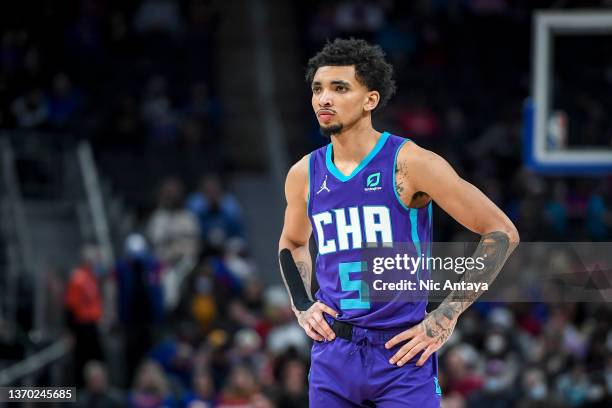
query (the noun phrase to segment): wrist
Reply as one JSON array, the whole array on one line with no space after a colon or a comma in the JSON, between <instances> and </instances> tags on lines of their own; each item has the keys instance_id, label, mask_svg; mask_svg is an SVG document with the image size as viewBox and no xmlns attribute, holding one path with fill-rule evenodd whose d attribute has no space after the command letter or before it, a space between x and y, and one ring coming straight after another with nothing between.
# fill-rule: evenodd
<instances>
[{"instance_id":1,"label":"wrist","mask_svg":"<svg viewBox=\"0 0 612 408\"><path fill-rule=\"evenodd\" d=\"M454 321L456 322L463 311L461 305L459 304L446 303L442 303L432 312L439 316L443 316L445 318L450 321Z\"/></svg>"}]
</instances>

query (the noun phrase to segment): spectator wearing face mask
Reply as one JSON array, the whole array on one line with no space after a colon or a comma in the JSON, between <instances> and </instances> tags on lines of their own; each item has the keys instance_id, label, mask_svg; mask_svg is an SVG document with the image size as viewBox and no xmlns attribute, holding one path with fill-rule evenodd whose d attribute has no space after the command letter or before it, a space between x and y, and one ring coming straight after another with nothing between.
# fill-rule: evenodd
<instances>
[{"instance_id":1,"label":"spectator wearing face mask","mask_svg":"<svg viewBox=\"0 0 612 408\"><path fill-rule=\"evenodd\" d=\"M152 245L154 253L161 261L168 265L174 265L185 258L192 260L196 259L200 250L200 230L197 220L192 213L184 208L183 193L183 183L178 179L171 177L162 180L158 196L158 205L150 217L147 228L147 235Z\"/></svg>"},{"instance_id":2,"label":"spectator wearing face mask","mask_svg":"<svg viewBox=\"0 0 612 408\"><path fill-rule=\"evenodd\" d=\"M227 238L241 235L243 231L242 215L242 211L238 202L234 196L224 190L218 177L211 175L207 175L202 178L199 191L190 195L187 200L187 208L193 212L198 218L203 241L207 247L220 249Z\"/></svg>"},{"instance_id":3,"label":"spectator wearing face mask","mask_svg":"<svg viewBox=\"0 0 612 408\"><path fill-rule=\"evenodd\" d=\"M531 368L523 374L521 386L523 396L518 405L521 408L541 407L556 406L554 400L550 397L550 393L545 374L542 370L535 368Z\"/></svg>"}]
</instances>

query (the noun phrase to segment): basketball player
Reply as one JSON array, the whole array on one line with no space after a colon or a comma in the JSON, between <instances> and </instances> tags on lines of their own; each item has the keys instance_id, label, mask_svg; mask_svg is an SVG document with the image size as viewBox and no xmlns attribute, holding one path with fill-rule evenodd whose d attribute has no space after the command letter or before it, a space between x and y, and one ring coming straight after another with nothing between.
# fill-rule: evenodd
<instances>
[{"instance_id":1,"label":"basketball player","mask_svg":"<svg viewBox=\"0 0 612 408\"><path fill-rule=\"evenodd\" d=\"M461 313L467 309L483 291L453 292L434 310L426 315L426 302L371 302L361 296L363 287L358 277L364 272L359 252L366 243L409 242L418 250L432 241L432 200L466 228L481 235L481 240L473 256L485 259L484 268L465 272L461 278L467 282L491 284L519 240L517 230L505 214L474 186L460 178L444 159L406 139L373 129L371 114L387 102L395 90L391 67L385 60L381 49L362 40L338 40L326 45L308 64L306 78L312 89L312 105L323 135L330 137L331 143L305 156L289 170L285 185L287 206L278 250L282 274L289 291L298 322L313 341L309 391L310 405L314 407L439 407L441 392L438 382L436 352L449 338ZM319 251L313 266L308 242L312 231ZM309 296L313 270L319 285L313 302Z\"/></svg>"}]
</instances>

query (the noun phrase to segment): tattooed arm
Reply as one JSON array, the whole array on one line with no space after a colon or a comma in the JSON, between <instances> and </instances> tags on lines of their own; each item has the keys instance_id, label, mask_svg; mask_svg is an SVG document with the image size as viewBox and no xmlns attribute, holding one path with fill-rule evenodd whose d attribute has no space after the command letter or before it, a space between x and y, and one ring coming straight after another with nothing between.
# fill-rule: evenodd
<instances>
[{"instance_id":1,"label":"tattooed arm","mask_svg":"<svg viewBox=\"0 0 612 408\"><path fill-rule=\"evenodd\" d=\"M279 253L281 272L281 276L291 298L292 308L300 325L304 328L307 335L315 340L320 341L324 339L332 340L335 336L333 332L323 317L324 312L336 317L337 312L320 302L309 302L302 299L294 299L291 288L291 282L286 281L285 274L292 272L284 269L293 262L302 280L308 298L312 301L311 288L313 269L309 249L309 240L312 230L307 214L308 184L308 156L305 156L289 170L286 181L285 190L287 205L285 212L284 225L279 241ZM290 251L291 257L283 256L284 249ZM298 290L296 293L301 296L303 292ZM309 308L300 306L307 303Z\"/></svg>"},{"instance_id":2,"label":"tattooed arm","mask_svg":"<svg viewBox=\"0 0 612 408\"><path fill-rule=\"evenodd\" d=\"M401 199L410 207L422 207L431 198L444 210L466 228L481 235L481 239L473 257L483 257L484 268L464 272L461 279L466 282L491 284L496 277L507 259L519 242L518 232L506 215L477 188L459 177L449 164L439 156L408 141L398 155L396 174L396 188ZM447 298L418 325L397 335L386 344L387 349L393 347L401 342L406 342L391 359L390 363L401 366L421 352L421 356L416 364L420 366L447 341L455 327L458 317L481 295L483 291L452 291Z\"/></svg>"}]
</instances>

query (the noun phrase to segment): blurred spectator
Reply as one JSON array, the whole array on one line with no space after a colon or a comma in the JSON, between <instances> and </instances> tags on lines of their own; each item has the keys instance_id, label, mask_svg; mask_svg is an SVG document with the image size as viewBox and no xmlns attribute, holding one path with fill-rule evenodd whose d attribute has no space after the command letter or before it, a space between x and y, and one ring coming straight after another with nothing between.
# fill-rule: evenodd
<instances>
[{"instance_id":1,"label":"blurred spectator","mask_svg":"<svg viewBox=\"0 0 612 408\"><path fill-rule=\"evenodd\" d=\"M34 128L38 128L46 124L48 119L49 113L46 103L43 91L39 88L34 88L16 99L11 106L11 110L16 119L18 127L31 129Z\"/></svg>"},{"instance_id":2,"label":"blurred spectator","mask_svg":"<svg viewBox=\"0 0 612 408\"><path fill-rule=\"evenodd\" d=\"M401 107L398 117L400 124L402 133L408 135L413 135L427 138L436 137L438 136L440 126L438 117L432 110L421 101L414 99L416 100L410 100L402 109Z\"/></svg>"},{"instance_id":3,"label":"blurred spectator","mask_svg":"<svg viewBox=\"0 0 612 408\"><path fill-rule=\"evenodd\" d=\"M217 316L217 308L215 303L214 288L213 272L209 262L200 262L195 270L193 280L189 288L192 292L190 298L190 305L189 309L193 318L200 326L202 330L208 330L214 320Z\"/></svg>"},{"instance_id":4,"label":"blurred spectator","mask_svg":"<svg viewBox=\"0 0 612 408\"><path fill-rule=\"evenodd\" d=\"M206 371L199 371L194 374L192 391L187 392L183 398L183 406L186 408L211 408L215 406L215 394L214 385L210 374Z\"/></svg>"},{"instance_id":5,"label":"blurred spectator","mask_svg":"<svg viewBox=\"0 0 612 408\"><path fill-rule=\"evenodd\" d=\"M271 402L264 396L260 392L258 383L252 371L247 367L243 365L237 365L231 370L226 387L222 391L219 397L217 408L244 407L263 408L272 406Z\"/></svg>"},{"instance_id":6,"label":"blurred spectator","mask_svg":"<svg viewBox=\"0 0 612 408\"><path fill-rule=\"evenodd\" d=\"M558 391L563 401L567 403L571 407L577 407L582 405L587 399L589 388L590 387L589 380L582 365L575 361L569 372L560 376L556 385Z\"/></svg>"},{"instance_id":7,"label":"blurred spectator","mask_svg":"<svg viewBox=\"0 0 612 408\"><path fill-rule=\"evenodd\" d=\"M241 235L243 230L241 209L239 204L235 197L224 190L218 177L213 175L207 175L202 177L199 190L188 197L187 202L187 207L198 217L203 240L205 244L209 247L220 249L222 244L227 238Z\"/></svg>"},{"instance_id":8,"label":"blurred spectator","mask_svg":"<svg viewBox=\"0 0 612 408\"><path fill-rule=\"evenodd\" d=\"M371 33L379 30L384 25L385 21L384 12L379 1L357 0L355 1L344 1L337 6L335 19L335 23L340 32L347 33L357 33L362 35L365 33Z\"/></svg>"},{"instance_id":9,"label":"blurred spectator","mask_svg":"<svg viewBox=\"0 0 612 408\"><path fill-rule=\"evenodd\" d=\"M137 372L132 389L129 396L129 407L134 408L149 408L165 406L175 406L176 402L171 393L168 381L162 369L158 363L150 360L145 360L140 366Z\"/></svg>"},{"instance_id":10,"label":"blurred spectator","mask_svg":"<svg viewBox=\"0 0 612 408\"><path fill-rule=\"evenodd\" d=\"M167 93L167 81L163 76L157 75L149 79L141 105L141 112L143 120L148 130L150 142L154 145L167 145L176 144L178 124L176 112L173 110L172 101Z\"/></svg>"},{"instance_id":11,"label":"blurred spectator","mask_svg":"<svg viewBox=\"0 0 612 408\"><path fill-rule=\"evenodd\" d=\"M181 321L176 324L175 335L170 335L154 347L149 354L150 358L160 364L164 371L172 388L182 394L185 390L189 389L192 383L192 373L195 367L194 362L195 352L192 345L196 341L195 332L196 329L192 323L185 321Z\"/></svg>"},{"instance_id":12,"label":"blurred spectator","mask_svg":"<svg viewBox=\"0 0 612 408\"><path fill-rule=\"evenodd\" d=\"M484 378L476 372L476 367L478 355L471 347L465 344L461 344L450 349L445 355L445 364L444 371L446 374L444 392L450 395L457 393L465 398L469 397L472 393L481 389L484 384Z\"/></svg>"},{"instance_id":13,"label":"blurred spectator","mask_svg":"<svg viewBox=\"0 0 612 408\"><path fill-rule=\"evenodd\" d=\"M172 265L176 263L185 257L192 260L197 258L200 248L200 229L196 217L189 211L184 208L183 197L183 184L177 178L167 178L162 181L159 191L157 207L150 217L147 228L147 234L153 246L155 255L163 262Z\"/></svg>"},{"instance_id":14,"label":"blurred spectator","mask_svg":"<svg viewBox=\"0 0 612 408\"><path fill-rule=\"evenodd\" d=\"M69 125L75 120L81 106L81 96L79 91L74 89L70 77L65 73L59 73L54 77L51 95L49 96L48 101L49 122L52 127L59 129L63 129Z\"/></svg>"},{"instance_id":15,"label":"blurred spectator","mask_svg":"<svg viewBox=\"0 0 612 408\"><path fill-rule=\"evenodd\" d=\"M228 269L235 277L241 281L241 287L249 280L254 278L256 272L254 262L247 255L247 243L243 238L235 237L227 240L225 244L223 260Z\"/></svg>"},{"instance_id":16,"label":"blurred spectator","mask_svg":"<svg viewBox=\"0 0 612 408\"><path fill-rule=\"evenodd\" d=\"M567 229L567 213L566 206L567 186L563 181L559 181L553 184L551 196L545 207L545 213L546 219L553 233L557 236L565 236Z\"/></svg>"},{"instance_id":17,"label":"blurred spectator","mask_svg":"<svg viewBox=\"0 0 612 408\"><path fill-rule=\"evenodd\" d=\"M218 120L219 108L215 103L210 95L209 88L206 82L195 82L190 89L190 96L189 98L183 107L184 114L192 116L201 120L206 119Z\"/></svg>"},{"instance_id":18,"label":"blurred spectator","mask_svg":"<svg viewBox=\"0 0 612 408\"><path fill-rule=\"evenodd\" d=\"M552 406L552 401L549 396L549 389L544 372L538 369L532 368L525 372L522 379L522 400L519 405L520 407L533 405L535 403L539 402L544 403L548 401Z\"/></svg>"},{"instance_id":19,"label":"blurred spectator","mask_svg":"<svg viewBox=\"0 0 612 408\"><path fill-rule=\"evenodd\" d=\"M296 357L285 362L281 372L280 380L281 386L281 392L277 399L277 408L306 408L309 406L308 399L308 384L305 380L307 372L307 368L304 362Z\"/></svg>"},{"instance_id":20,"label":"blurred spectator","mask_svg":"<svg viewBox=\"0 0 612 408\"><path fill-rule=\"evenodd\" d=\"M586 220L589 236L592 240L601 241L606 240L610 235L610 227L612 223L611 220L610 213L601 194L595 191L590 197L587 206Z\"/></svg>"},{"instance_id":21,"label":"blurred spectator","mask_svg":"<svg viewBox=\"0 0 612 408\"><path fill-rule=\"evenodd\" d=\"M161 270L159 262L147 251L146 241L140 234L133 234L127 237L125 245L125 255L118 260L115 269L118 297L118 311L119 321L123 330L127 370L128 375L131 379L141 359L153 344L154 332L163 319L163 296L161 286Z\"/></svg>"},{"instance_id":22,"label":"blurred spectator","mask_svg":"<svg viewBox=\"0 0 612 408\"><path fill-rule=\"evenodd\" d=\"M74 269L67 285L65 296L65 305L67 313L67 320L68 326L75 338L74 359L75 378L78 386L83 386L83 370L87 362L91 360L103 360L102 351L98 326L103 314L103 310L100 287L94 270L98 267L100 260L100 254L98 248L92 245L85 245L82 249L82 260L80 265Z\"/></svg>"},{"instance_id":23,"label":"blurred spectator","mask_svg":"<svg viewBox=\"0 0 612 408\"><path fill-rule=\"evenodd\" d=\"M263 343L261 338L255 330L245 325L246 327L239 330L234 334L234 343L232 353L232 360L244 363L254 368L258 372L265 363L265 357L260 353Z\"/></svg>"},{"instance_id":24,"label":"blurred spectator","mask_svg":"<svg viewBox=\"0 0 612 408\"><path fill-rule=\"evenodd\" d=\"M308 339L304 336L304 332L295 319L291 306L289 298L284 287L276 285L267 288L264 295L264 300L265 304L264 309L265 317L273 326L267 337L267 349L271 352L277 354L281 354L291 347L296 349L300 355L305 357L309 356L311 344Z\"/></svg>"},{"instance_id":25,"label":"blurred spectator","mask_svg":"<svg viewBox=\"0 0 612 408\"><path fill-rule=\"evenodd\" d=\"M160 32L170 34L178 34L182 29L182 22L181 15L178 3L170 0L143 0L134 17L134 31L144 33L153 32Z\"/></svg>"},{"instance_id":26,"label":"blurred spectator","mask_svg":"<svg viewBox=\"0 0 612 408\"><path fill-rule=\"evenodd\" d=\"M84 408L117 408L124 407L126 403L124 395L118 390L109 385L107 371L104 365L97 361L92 360L87 363L84 370L85 384L85 389L79 392L77 400L77 406Z\"/></svg>"}]
</instances>

